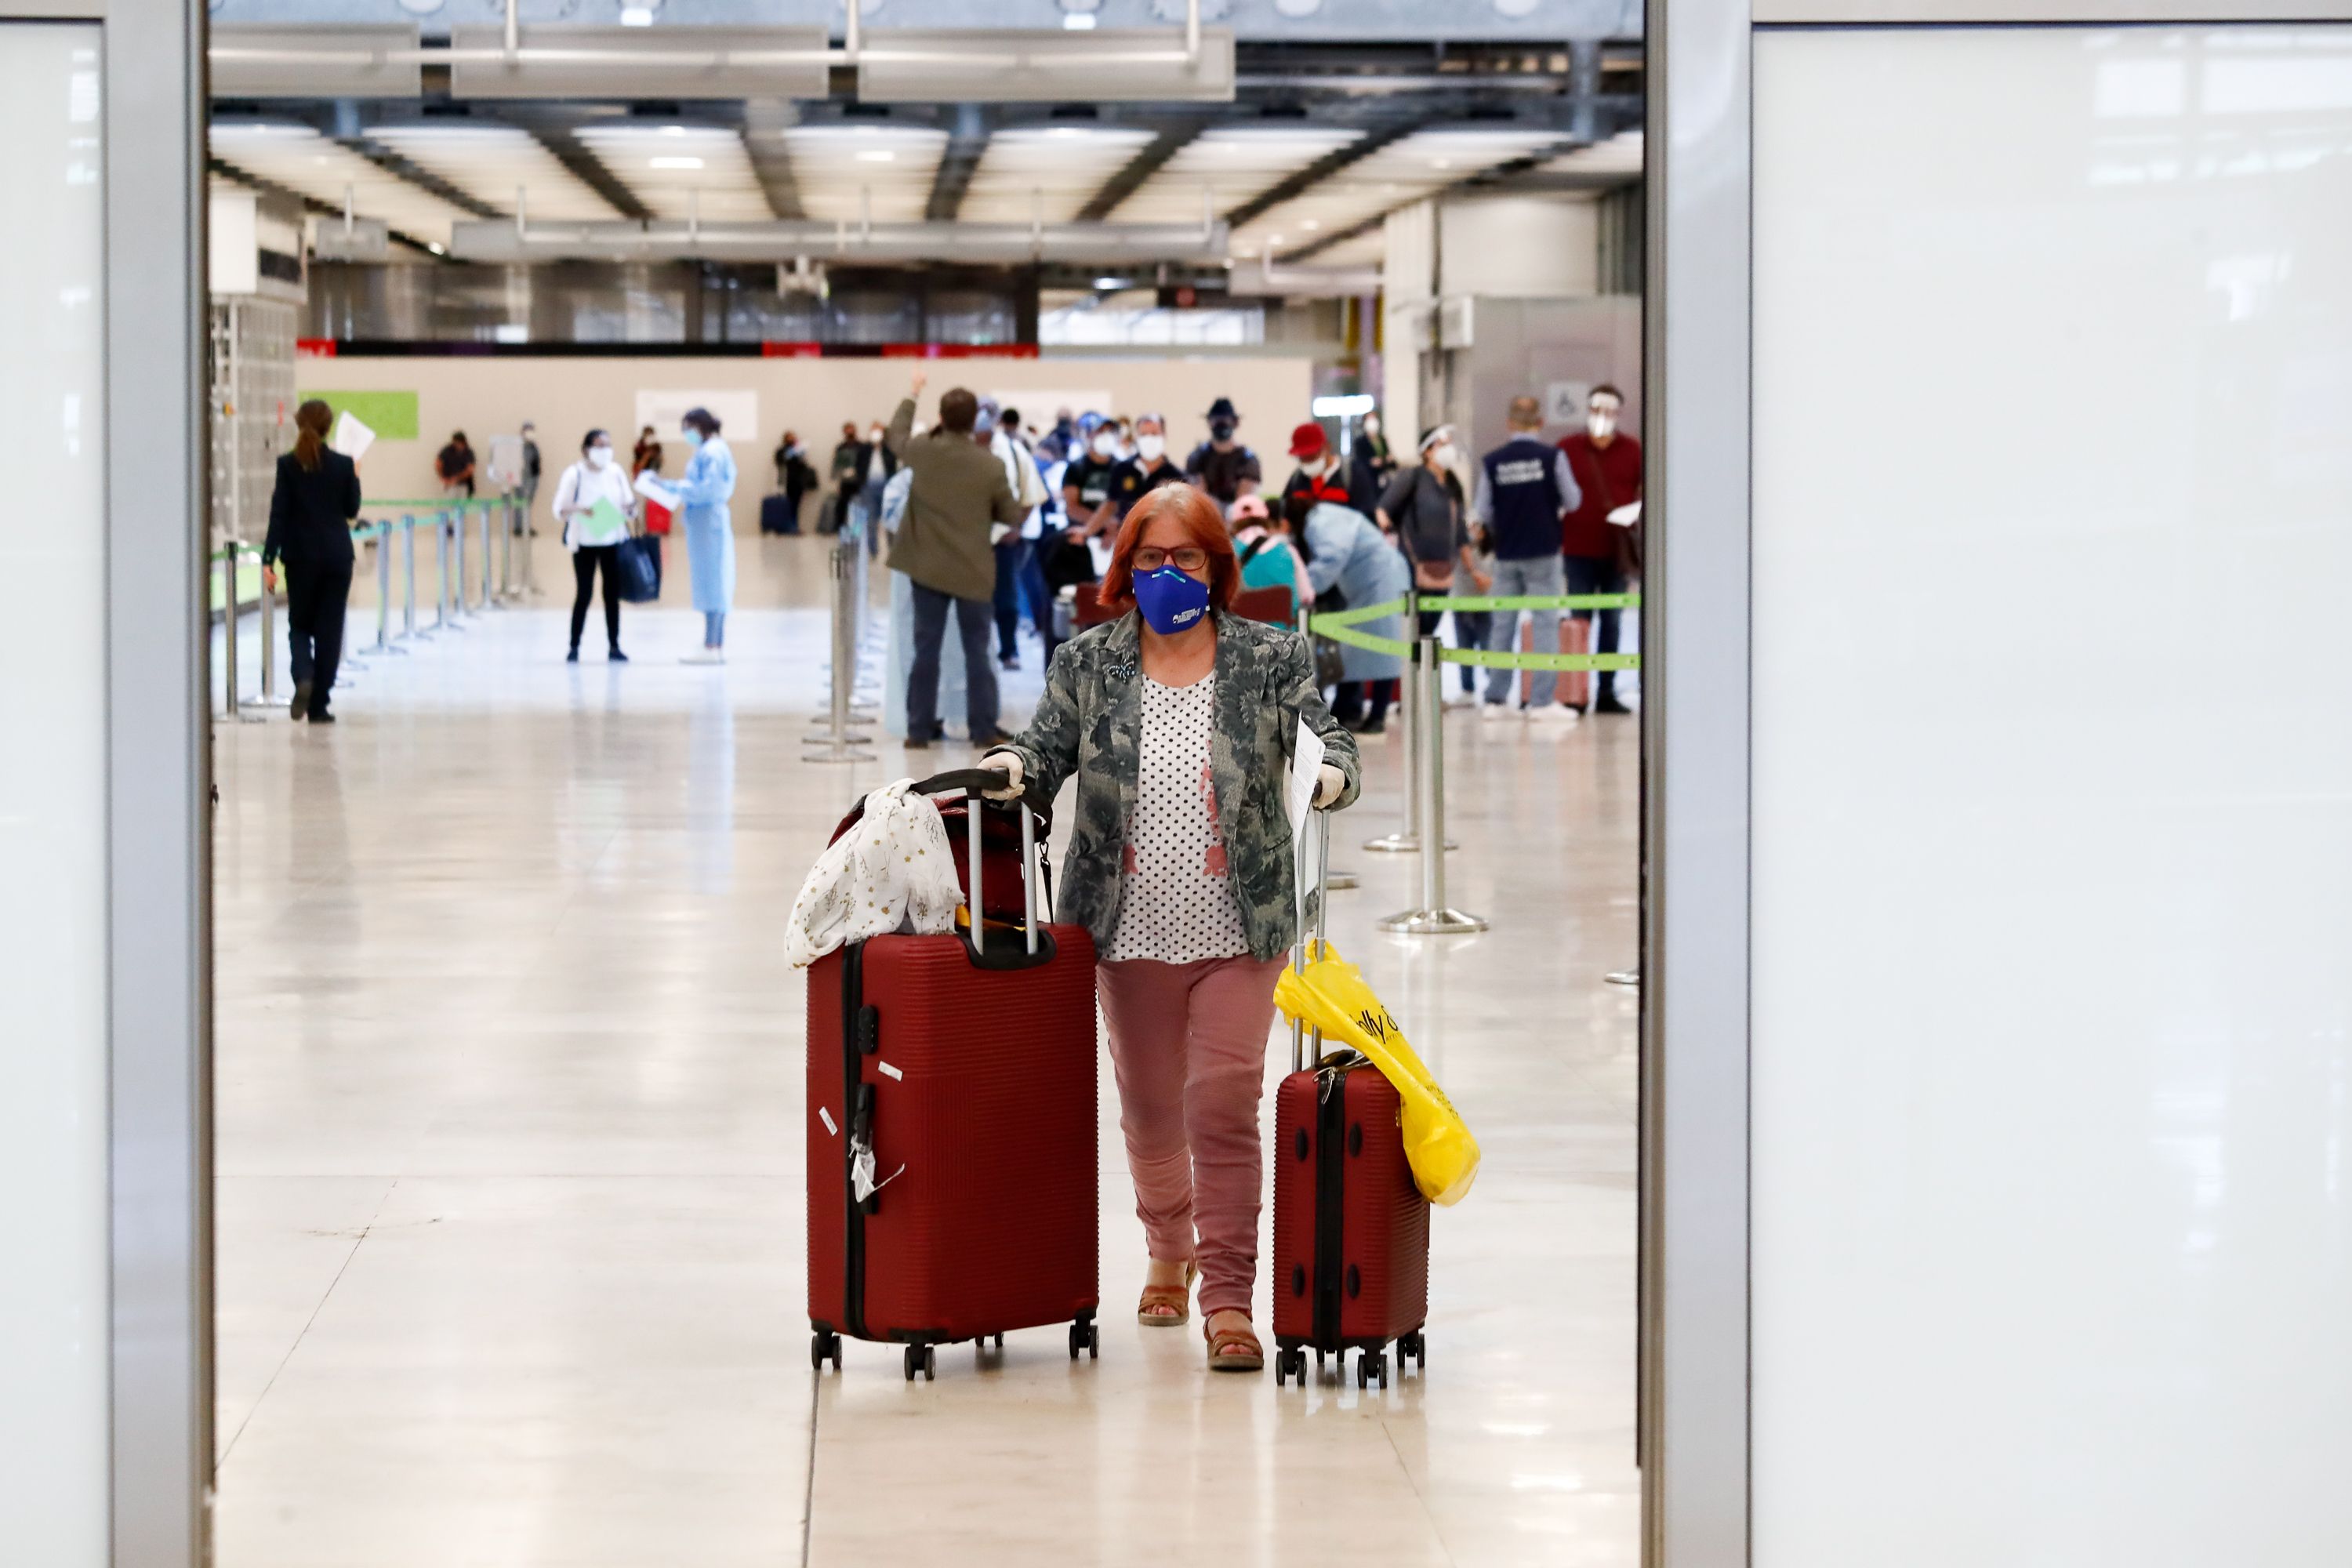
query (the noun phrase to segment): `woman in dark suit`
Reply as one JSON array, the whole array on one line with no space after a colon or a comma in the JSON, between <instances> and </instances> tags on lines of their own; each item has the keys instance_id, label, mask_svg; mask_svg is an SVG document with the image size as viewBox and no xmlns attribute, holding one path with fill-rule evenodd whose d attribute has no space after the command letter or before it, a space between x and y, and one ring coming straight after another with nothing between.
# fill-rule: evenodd
<instances>
[{"instance_id":1,"label":"woman in dark suit","mask_svg":"<svg viewBox=\"0 0 2352 1568\"><path fill-rule=\"evenodd\" d=\"M278 458L268 532L262 556L265 585L276 589L278 562L284 561L287 577L289 640L295 687L289 716L315 722L333 722L328 701L339 666L347 601L355 562L350 525L362 507L362 491L354 462L325 444L334 416L327 402L312 398L296 412L297 440L293 451Z\"/></svg>"}]
</instances>

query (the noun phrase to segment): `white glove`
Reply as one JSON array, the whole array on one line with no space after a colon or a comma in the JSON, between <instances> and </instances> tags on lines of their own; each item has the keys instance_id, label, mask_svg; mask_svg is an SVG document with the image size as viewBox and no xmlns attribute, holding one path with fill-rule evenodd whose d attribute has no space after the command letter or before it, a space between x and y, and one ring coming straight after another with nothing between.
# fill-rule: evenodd
<instances>
[{"instance_id":1,"label":"white glove","mask_svg":"<svg viewBox=\"0 0 2352 1568\"><path fill-rule=\"evenodd\" d=\"M994 751L984 755L978 763L980 769L1000 773L1007 781L1002 788L983 790L983 796L989 800L1007 801L1018 798L1024 788L1024 770L1023 762L1018 753L1005 751Z\"/></svg>"},{"instance_id":2,"label":"white glove","mask_svg":"<svg viewBox=\"0 0 2352 1568\"><path fill-rule=\"evenodd\" d=\"M1311 803L1314 809L1328 809L1339 798L1347 784L1344 773L1335 765L1326 763L1319 767L1317 788Z\"/></svg>"}]
</instances>

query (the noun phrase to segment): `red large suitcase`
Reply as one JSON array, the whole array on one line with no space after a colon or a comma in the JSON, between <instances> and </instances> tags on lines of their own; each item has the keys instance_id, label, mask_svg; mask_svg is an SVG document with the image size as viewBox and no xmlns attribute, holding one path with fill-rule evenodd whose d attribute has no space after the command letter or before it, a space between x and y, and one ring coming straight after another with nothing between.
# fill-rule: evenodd
<instances>
[{"instance_id":1,"label":"red large suitcase","mask_svg":"<svg viewBox=\"0 0 2352 1568\"><path fill-rule=\"evenodd\" d=\"M826 955L809 970L807 1089L808 1270L813 1364L841 1366L843 1336L903 1344L906 1377L935 1375L935 1346L1048 1324L1068 1324L1070 1356L1097 1353L1098 1262L1095 953L1085 927L1034 921L1043 812L1024 802L1000 808L973 794L940 808L953 836L966 838L966 865L958 867L969 897L971 864L981 865L982 921L956 935L877 936ZM1000 775L967 770L923 782L923 792L974 791ZM860 1200L852 1173L868 1150L873 1191Z\"/></svg>"},{"instance_id":2,"label":"red large suitcase","mask_svg":"<svg viewBox=\"0 0 2352 1568\"><path fill-rule=\"evenodd\" d=\"M1294 1025L1294 1068L1276 1090L1272 1255L1276 1382L1305 1381L1307 1351L1314 1350L1319 1371L1326 1354L1358 1350L1358 1386L1389 1382L1387 1346L1397 1343L1399 1372L1409 1356L1418 1367L1425 1362L1430 1205L1415 1186L1402 1142L1400 1096L1387 1079L1358 1052L1322 1054L1319 1030L1312 1038L1315 1063ZM1328 819L1318 814L1318 888L1328 884ZM1322 941L1322 897L1318 897L1317 942Z\"/></svg>"}]
</instances>

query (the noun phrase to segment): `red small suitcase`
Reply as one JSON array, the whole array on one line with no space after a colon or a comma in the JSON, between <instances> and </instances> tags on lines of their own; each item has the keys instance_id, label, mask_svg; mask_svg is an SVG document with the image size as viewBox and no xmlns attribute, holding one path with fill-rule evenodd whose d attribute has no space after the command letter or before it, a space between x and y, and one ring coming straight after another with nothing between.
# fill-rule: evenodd
<instances>
[{"instance_id":1,"label":"red small suitcase","mask_svg":"<svg viewBox=\"0 0 2352 1568\"><path fill-rule=\"evenodd\" d=\"M1389 1384L1387 1345L1396 1342L1400 1373L1408 1356L1419 1366L1425 1363L1430 1205L1414 1184L1402 1141L1400 1096L1387 1079L1361 1056L1350 1050L1322 1055L1319 1030L1312 1038L1318 1063L1308 1068L1307 1044L1294 1024L1294 1069L1277 1088L1272 1253L1276 1382L1305 1381L1307 1351L1313 1349L1319 1371L1326 1354L1358 1350L1358 1386ZM1328 890L1328 819L1318 814L1318 889ZM1323 939L1322 897L1318 897L1316 940Z\"/></svg>"},{"instance_id":2,"label":"red small suitcase","mask_svg":"<svg viewBox=\"0 0 2352 1568\"><path fill-rule=\"evenodd\" d=\"M966 839L965 889L979 865L983 919L961 935L878 935L822 957L809 972L807 1088L808 1272L813 1365L841 1367L843 1336L903 1344L906 1378L935 1375L935 1346L1053 1323L1067 1323L1071 1357L1099 1352L1095 952L1085 927L1034 921L1044 813L1026 803L982 810L977 789L1000 782L993 772L946 773L916 786L928 795L964 789L966 801L941 806L942 817ZM858 1198L854 1172L867 1152L872 1191Z\"/></svg>"}]
</instances>

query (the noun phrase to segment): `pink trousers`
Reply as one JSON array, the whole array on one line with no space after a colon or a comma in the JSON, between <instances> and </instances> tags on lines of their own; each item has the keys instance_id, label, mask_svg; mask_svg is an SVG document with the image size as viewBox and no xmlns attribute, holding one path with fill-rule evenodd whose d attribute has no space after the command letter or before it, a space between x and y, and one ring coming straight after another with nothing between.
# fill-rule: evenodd
<instances>
[{"instance_id":1,"label":"pink trousers","mask_svg":"<svg viewBox=\"0 0 2352 1568\"><path fill-rule=\"evenodd\" d=\"M1260 961L1244 954L1176 965L1150 960L1110 961L1098 965L1099 988L1120 1099L1120 1121L1150 1256L1161 1260L1198 1260L1201 1311L1250 1310L1255 1273L1263 1170L1259 1110L1276 983L1285 959Z\"/></svg>"}]
</instances>

